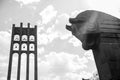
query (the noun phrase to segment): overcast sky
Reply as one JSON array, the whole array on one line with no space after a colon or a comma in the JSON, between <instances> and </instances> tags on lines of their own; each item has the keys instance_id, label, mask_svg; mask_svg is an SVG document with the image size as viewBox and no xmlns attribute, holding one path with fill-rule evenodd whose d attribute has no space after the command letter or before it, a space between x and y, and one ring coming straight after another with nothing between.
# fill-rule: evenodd
<instances>
[{"instance_id":1,"label":"overcast sky","mask_svg":"<svg viewBox=\"0 0 120 80\"><path fill-rule=\"evenodd\" d=\"M65 29L65 25L68 24L68 20L70 17L74 17L79 13L85 10L92 9L102 11L117 17L120 18L120 1L118 0L0 0L0 53L0 80L7 80L8 64L9 54L11 35L12 24L16 24L16 26L20 26L20 22L23 22L25 27L28 22L30 22L32 26L34 25L38 25L38 31L37 29L38 35L38 80L81 80L81 78L87 78L91 77L93 73L97 71L96 68L92 52L91 50L87 51L83 50L81 44L81 42L73 36L70 32ZM25 59L26 55L24 54L22 55L21 80L25 80ZM17 56L15 53L14 57L13 66L12 76L12 80L16 80L16 74ZM33 80L33 66L31 65L30 70L30 80ZM32 65L33 63L33 55L31 55L31 63Z\"/></svg>"}]
</instances>

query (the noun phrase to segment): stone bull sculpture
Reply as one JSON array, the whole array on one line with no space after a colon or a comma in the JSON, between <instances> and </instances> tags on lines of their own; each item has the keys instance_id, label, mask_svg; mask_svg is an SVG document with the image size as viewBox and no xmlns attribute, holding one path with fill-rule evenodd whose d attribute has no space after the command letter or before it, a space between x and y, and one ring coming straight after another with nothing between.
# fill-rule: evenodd
<instances>
[{"instance_id":1,"label":"stone bull sculpture","mask_svg":"<svg viewBox=\"0 0 120 80\"><path fill-rule=\"evenodd\" d=\"M66 29L72 32L72 34L82 42L82 45L83 49L87 50L92 49L93 53L97 68L99 75L100 80L120 80L120 19L117 18L108 14L98 11L91 10L87 10L87 11L82 12L75 17L77 18L70 18L69 21L72 24L70 25L66 25Z\"/></svg>"}]
</instances>

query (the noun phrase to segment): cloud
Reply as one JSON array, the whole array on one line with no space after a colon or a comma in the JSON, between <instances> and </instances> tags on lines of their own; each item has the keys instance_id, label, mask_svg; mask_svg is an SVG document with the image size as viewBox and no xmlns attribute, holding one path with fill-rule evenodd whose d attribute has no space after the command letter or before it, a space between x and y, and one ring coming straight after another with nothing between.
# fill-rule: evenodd
<instances>
[{"instance_id":1,"label":"cloud","mask_svg":"<svg viewBox=\"0 0 120 80\"><path fill-rule=\"evenodd\" d=\"M60 30L58 30L56 29L57 26L56 25L52 25L52 27L49 27L47 30L46 33L48 33L48 34L56 34L56 37L53 35L53 36L51 36L52 39L51 40L54 40L55 38L60 38L62 40L68 39L71 35L70 33L64 33L63 30L60 31ZM55 38L53 39L53 36L55 37Z\"/></svg>"},{"instance_id":2,"label":"cloud","mask_svg":"<svg viewBox=\"0 0 120 80\"><path fill-rule=\"evenodd\" d=\"M93 74L85 71L82 71L81 73L80 71L80 75L82 78L89 79L92 75Z\"/></svg>"},{"instance_id":3,"label":"cloud","mask_svg":"<svg viewBox=\"0 0 120 80\"><path fill-rule=\"evenodd\" d=\"M41 13L40 11L40 15L42 18L42 24L46 24L52 20L52 19L56 17L57 13L57 12L52 5L48 5Z\"/></svg>"},{"instance_id":4,"label":"cloud","mask_svg":"<svg viewBox=\"0 0 120 80\"><path fill-rule=\"evenodd\" d=\"M81 57L81 58L77 55L70 54L63 52L58 53L54 52L52 52L47 55L45 55L45 59L43 61L39 62L39 72L41 77L41 75L44 76L50 76L51 74L59 76L62 76L69 72L77 72L79 70L83 70L81 69L87 68L86 62L87 64L88 60L84 57Z\"/></svg>"},{"instance_id":5,"label":"cloud","mask_svg":"<svg viewBox=\"0 0 120 80\"><path fill-rule=\"evenodd\" d=\"M79 40L73 36L74 37L70 38L68 42L73 44L74 47L77 47L82 45L81 41Z\"/></svg>"},{"instance_id":6,"label":"cloud","mask_svg":"<svg viewBox=\"0 0 120 80\"><path fill-rule=\"evenodd\" d=\"M49 62L50 61L45 61L41 60L43 61L39 61L38 66L38 73L40 77L41 80L41 77L49 77L51 74L50 70L51 66Z\"/></svg>"},{"instance_id":7,"label":"cloud","mask_svg":"<svg viewBox=\"0 0 120 80\"><path fill-rule=\"evenodd\" d=\"M94 58L92 50L89 50L84 53L85 57L86 57L90 60L94 61Z\"/></svg>"},{"instance_id":8,"label":"cloud","mask_svg":"<svg viewBox=\"0 0 120 80\"><path fill-rule=\"evenodd\" d=\"M38 44L41 45L43 44L46 45L48 44L48 38L46 34L40 34L42 35L38 35Z\"/></svg>"},{"instance_id":9,"label":"cloud","mask_svg":"<svg viewBox=\"0 0 120 80\"><path fill-rule=\"evenodd\" d=\"M7 31L0 31L0 45L3 47L0 47L1 54L0 55L5 55L9 53L9 49L11 40L10 38L11 36L9 32Z\"/></svg>"},{"instance_id":10,"label":"cloud","mask_svg":"<svg viewBox=\"0 0 120 80\"><path fill-rule=\"evenodd\" d=\"M62 31L59 31L57 30L55 25L51 25L53 26L49 27L46 29L43 27L38 28L38 45L46 45L53 42L54 40L58 38L62 40L68 39L71 35L70 33L66 34L63 34Z\"/></svg>"},{"instance_id":11,"label":"cloud","mask_svg":"<svg viewBox=\"0 0 120 80\"><path fill-rule=\"evenodd\" d=\"M44 29L44 27L42 27L38 28L38 45L47 45L47 44L52 42L54 39L58 38L58 33L53 30L54 28L54 26L50 27L46 28L48 29ZM43 32L42 33L42 31L43 31Z\"/></svg>"},{"instance_id":12,"label":"cloud","mask_svg":"<svg viewBox=\"0 0 120 80\"><path fill-rule=\"evenodd\" d=\"M51 2L55 3L53 4L57 9L60 13L65 13L63 12L68 13L70 13L75 10L87 9L89 7L87 3L86 5L86 0L69 0L71 1L67 0L55 0Z\"/></svg>"},{"instance_id":13,"label":"cloud","mask_svg":"<svg viewBox=\"0 0 120 80\"><path fill-rule=\"evenodd\" d=\"M0 31L0 41L2 41L2 42L7 44L11 42L9 41L11 36L9 32L7 31Z\"/></svg>"},{"instance_id":14,"label":"cloud","mask_svg":"<svg viewBox=\"0 0 120 80\"><path fill-rule=\"evenodd\" d=\"M69 17L70 17L67 13L63 13L59 15L58 14L55 25L55 31L56 29L59 33L60 32L64 34L64 33L68 33L68 32L65 27L66 24L69 23Z\"/></svg>"},{"instance_id":15,"label":"cloud","mask_svg":"<svg viewBox=\"0 0 120 80\"><path fill-rule=\"evenodd\" d=\"M45 48L43 47L39 48L38 49L38 54L40 55L44 53L45 52Z\"/></svg>"},{"instance_id":16,"label":"cloud","mask_svg":"<svg viewBox=\"0 0 120 80\"><path fill-rule=\"evenodd\" d=\"M59 16L56 15L56 19L53 25L53 23L52 23L48 26L47 24L48 22L43 25L44 21L46 22L46 20L47 20L51 21L55 16L53 17L50 16L50 18L46 16L49 16L49 13L48 15L49 10L48 9L50 8L46 9L45 10L45 11L41 12L42 17L42 21L40 20L39 19L36 23L42 27L38 27L38 44L41 45L47 45L47 44L52 42L56 39L58 38L62 40L64 40L68 39L71 35L71 33L65 29L66 22L67 24L68 22L69 15L65 13L58 15ZM52 9L52 5L49 5L48 8L50 6ZM50 15L51 13L53 15L51 12L55 12L54 11L50 11ZM48 13L47 11L48 10ZM44 13L46 14L43 14ZM50 19L47 19L48 18Z\"/></svg>"},{"instance_id":17,"label":"cloud","mask_svg":"<svg viewBox=\"0 0 120 80\"><path fill-rule=\"evenodd\" d=\"M99 80L99 75L97 71L96 71L92 74L94 75L90 78L94 80Z\"/></svg>"},{"instance_id":18,"label":"cloud","mask_svg":"<svg viewBox=\"0 0 120 80\"><path fill-rule=\"evenodd\" d=\"M83 71L79 73L71 73L71 72L66 74L65 76L65 80L82 80L82 78L87 79L89 79L92 75L93 74L85 71Z\"/></svg>"},{"instance_id":19,"label":"cloud","mask_svg":"<svg viewBox=\"0 0 120 80\"><path fill-rule=\"evenodd\" d=\"M76 73L67 73L65 76L65 80L82 80L82 79L81 75L80 75Z\"/></svg>"},{"instance_id":20,"label":"cloud","mask_svg":"<svg viewBox=\"0 0 120 80\"><path fill-rule=\"evenodd\" d=\"M0 61L0 80L2 80L3 79L4 80L3 78L6 78L7 74L8 63L6 62L6 60L3 61ZM6 80L6 79L5 80Z\"/></svg>"},{"instance_id":21,"label":"cloud","mask_svg":"<svg viewBox=\"0 0 120 80\"><path fill-rule=\"evenodd\" d=\"M40 78L38 79L43 80L82 80L82 78L86 79L90 79L88 78L92 79L94 78L89 78L93 75L92 74L88 72L83 71L80 73L74 73L70 72L65 74L66 75L60 76L55 75L45 76L46 77L40 76Z\"/></svg>"},{"instance_id":22,"label":"cloud","mask_svg":"<svg viewBox=\"0 0 120 80\"><path fill-rule=\"evenodd\" d=\"M76 10L70 13L72 14L69 16L75 18L78 14L86 10Z\"/></svg>"},{"instance_id":23,"label":"cloud","mask_svg":"<svg viewBox=\"0 0 120 80\"><path fill-rule=\"evenodd\" d=\"M62 40L64 40L68 39L71 35L72 34L68 34L62 35L61 33L60 38Z\"/></svg>"},{"instance_id":24,"label":"cloud","mask_svg":"<svg viewBox=\"0 0 120 80\"><path fill-rule=\"evenodd\" d=\"M112 15L120 18L120 12L119 14L120 4L120 0L87 0L88 3L90 7L90 9L97 10L104 12L105 12ZM102 5L102 6L101 7L101 5Z\"/></svg>"},{"instance_id":25,"label":"cloud","mask_svg":"<svg viewBox=\"0 0 120 80\"><path fill-rule=\"evenodd\" d=\"M69 38L71 35L71 33L70 32L66 30L65 25L70 22L68 20L70 16L68 14L64 13L63 13L59 15L58 15L54 25L54 31L58 32L59 33L59 37L61 40L65 40Z\"/></svg>"},{"instance_id":26,"label":"cloud","mask_svg":"<svg viewBox=\"0 0 120 80\"><path fill-rule=\"evenodd\" d=\"M16 0L16 1L21 3L25 5L30 4L37 2L40 2L40 0Z\"/></svg>"},{"instance_id":27,"label":"cloud","mask_svg":"<svg viewBox=\"0 0 120 80\"><path fill-rule=\"evenodd\" d=\"M7 78L5 77L0 77L0 80L7 80Z\"/></svg>"},{"instance_id":28,"label":"cloud","mask_svg":"<svg viewBox=\"0 0 120 80\"><path fill-rule=\"evenodd\" d=\"M38 44L41 45L47 45L47 44L52 42L52 41L58 37L58 33L56 32L52 33L48 34L44 33L38 35Z\"/></svg>"},{"instance_id":29,"label":"cloud","mask_svg":"<svg viewBox=\"0 0 120 80\"><path fill-rule=\"evenodd\" d=\"M59 76L51 76L53 75L45 77L40 77L40 80L61 80Z\"/></svg>"}]
</instances>

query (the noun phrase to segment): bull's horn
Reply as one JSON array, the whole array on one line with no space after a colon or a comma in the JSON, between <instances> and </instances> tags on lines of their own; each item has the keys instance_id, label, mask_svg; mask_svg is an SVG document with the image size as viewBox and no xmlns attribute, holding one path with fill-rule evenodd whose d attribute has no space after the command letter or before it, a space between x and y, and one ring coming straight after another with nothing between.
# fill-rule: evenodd
<instances>
[{"instance_id":1,"label":"bull's horn","mask_svg":"<svg viewBox=\"0 0 120 80\"><path fill-rule=\"evenodd\" d=\"M69 18L69 22L73 24L76 23L80 23L85 21L83 20L82 20L74 18Z\"/></svg>"},{"instance_id":2,"label":"bull's horn","mask_svg":"<svg viewBox=\"0 0 120 80\"><path fill-rule=\"evenodd\" d=\"M77 23L78 21L78 20L74 18L70 18L69 21L71 23Z\"/></svg>"}]
</instances>

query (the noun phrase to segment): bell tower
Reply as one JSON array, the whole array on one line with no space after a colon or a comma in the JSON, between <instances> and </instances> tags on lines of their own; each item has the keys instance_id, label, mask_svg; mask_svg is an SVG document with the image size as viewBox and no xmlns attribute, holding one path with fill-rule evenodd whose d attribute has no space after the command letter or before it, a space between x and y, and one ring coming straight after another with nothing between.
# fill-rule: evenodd
<instances>
[{"instance_id":1,"label":"bell tower","mask_svg":"<svg viewBox=\"0 0 120 80\"><path fill-rule=\"evenodd\" d=\"M11 80L12 64L13 54L16 53L18 54L18 63L17 72L17 76L16 80L22 80L20 79L21 63L21 57L22 53L26 53L27 57L26 62L26 80L29 80L29 62L30 64L29 60L29 56L30 54L34 54L34 80L37 80L37 74L38 76L37 71L37 27L36 25L32 27L32 25L31 27L29 22L27 25L28 26L23 26L23 23L20 23L20 27L15 26L15 24L13 24L12 29L11 45L10 50L9 63L8 67L8 71L7 80Z\"/></svg>"}]
</instances>

